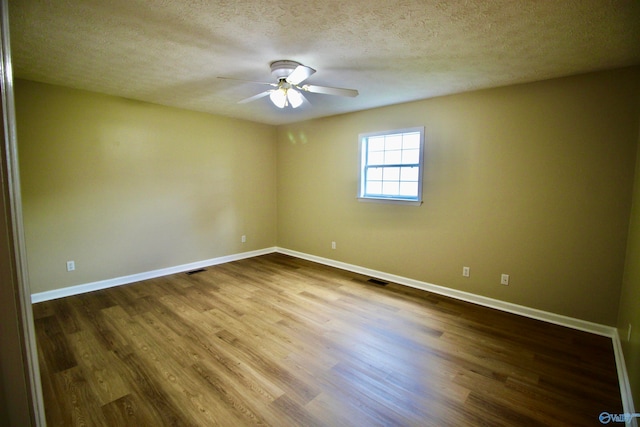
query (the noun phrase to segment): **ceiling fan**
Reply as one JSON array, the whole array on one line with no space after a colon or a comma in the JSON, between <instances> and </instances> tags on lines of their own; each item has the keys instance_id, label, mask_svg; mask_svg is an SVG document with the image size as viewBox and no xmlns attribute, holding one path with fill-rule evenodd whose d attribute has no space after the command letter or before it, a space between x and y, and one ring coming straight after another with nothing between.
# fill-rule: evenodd
<instances>
[{"instance_id":1,"label":"ceiling fan","mask_svg":"<svg viewBox=\"0 0 640 427\"><path fill-rule=\"evenodd\" d=\"M301 92L306 92L341 96L354 97L358 95L358 91L353 89L347 89L306 84L301 84L309 77L317 71L296 61L286 60L278 60L270 64L272 75L276 78L277 83L258 82L227 77L218 77L224 79L236 80L271 86L275 89L270 89L240 101L238 103L247 103L268 96L275 105L280 108L284 108L289 105L293 108L299 107L306 99Z\"/></svg>"}]
</instances>

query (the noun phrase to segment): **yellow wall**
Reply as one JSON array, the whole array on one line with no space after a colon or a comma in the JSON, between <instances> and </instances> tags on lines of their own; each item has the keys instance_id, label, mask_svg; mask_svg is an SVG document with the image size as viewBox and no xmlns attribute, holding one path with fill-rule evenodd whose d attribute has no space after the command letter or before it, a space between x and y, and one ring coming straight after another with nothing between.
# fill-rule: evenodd
<instances>
[{"instance_id":1,"label":"yellow wall","mask_svg":"<svg viewBox=\"0 0 640 427\"><path fill-rule=\"evenodd\" d=\"M620 309L618 319L618 327L634 400L637 413L640 405L640 135L638 141L639 150L636 165L636 171L632 211L626 262L620 302ZM631 339L627 340L629 323L632 325Z\"/></svg>"},{"instance_id":2,"label":"yellow wall","mask_svg":"<svg viewBox=\"0 0 640 427\"><path fill-rule=\"evenodd\" d=\"M276 174L275 129L271 126L171 108L18 79L15 89L25 231L31 286L34 293L149 271L272 246L276 245ZM76 272L66 272L67 260L75 260ZM239 243L242 234L247 235L247 244Z\"/></svg>"},{"instance_id":3,"label":"yellow wall","mask_svg":"<svg viewBox=\"0 0 640 427\"><path fill-rule=\"evenodd\" d=\"M612 71L461 94L278 127L278 246L568 316L609 325L616 325L625 254L638 132L638 68ZM356 198L358 175L358 133L425 125L424 204L419 207L357 202ZM501 273L511 274L511 286L500 285ZM461 277L463 265L471 267L471 278ZM337 250L331 250L331 241L337 241Z\"/></svg>"},{"instance_id":4,"label":"yellow wall","mask_svg":"<svg viewBox=\"0 0 640 427\"><path fill-rule=\"evenodd\" d=\"M114 97L26 81L17 81L16 96L27 252L33 293L164 268L275 245L597 323L616 325L625 256L638 135L638 67L449 96L276 127L132 101ZM425 125L426 143L424 205L419 207L357 202L358 133ZM511 274L511 286L499 285L500 273ZM65 261L76 260L77 271L66 273ZM471 266L471 278L462 278L462 266ZM239 243L241 234L249 236L246 244Z\"/></svg>"}]
</instances>

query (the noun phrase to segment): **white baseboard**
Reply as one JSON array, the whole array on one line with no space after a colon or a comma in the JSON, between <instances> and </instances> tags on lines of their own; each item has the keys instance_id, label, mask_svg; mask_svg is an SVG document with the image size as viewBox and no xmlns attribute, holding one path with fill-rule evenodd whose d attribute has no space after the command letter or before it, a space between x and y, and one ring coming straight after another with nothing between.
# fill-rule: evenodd
<instances>
[{"instance_id":1,"label":"white baseboard","mask_svg":"<svg viewBox=\"0 0 640 427\"><path fill-rule=\"evenodd\" d=\"M612 340L618 376L620 384L621 397L623 406L624 413L629 414L634 414L635 412L630 383L629 383L627 370L620 338L617 328ZM632 427L637 427L638 425L637 419L633 419L626 425Z\"/></svg>"},{"instance_id":2,"label":"white baseboard","mask_svg":"<svg viewBox=\"0 0 640 427\"><path fill-rule=\"evenodd\" d=\"M377 278L407 286L423 290L488 307L515 314L555 324L612 338L616 332L616 328L549 312L486 297L437 285L362 267L333 260L278 247L277 252L319 263Z\"/></svg>"},{"instance_id":3,"label":"white baseboard","mask_svg":"<svg viewBox=\"0 0 640 427\"><path fill-rule=\"evenodd\" d=\"M159 277L169 275L276 252L377 278L484 306L563 326L612 338L617 337L617 328L590 322L486 297L433 284L329 259L279 247L272 247L263 249L235 254L151 271L73 286L32 294L31 298L32 303L36 303L136 282Z\"/></svg>"},{"instance_id":4,"label":"white baseboard","mask_svg":"<svg viewBox=\"0 0 640 427\"><path fill-rule=\"evenodd\" d=\"M185 272L220 264L267 254L275 252L277 248L272 247L263 249L224 256L206 260L140 273L79 285L67 287L50 291L32 294L31 297L32 304L36 303L60 298L127 284L168 275Z\"/></svg>"}]
</instances>

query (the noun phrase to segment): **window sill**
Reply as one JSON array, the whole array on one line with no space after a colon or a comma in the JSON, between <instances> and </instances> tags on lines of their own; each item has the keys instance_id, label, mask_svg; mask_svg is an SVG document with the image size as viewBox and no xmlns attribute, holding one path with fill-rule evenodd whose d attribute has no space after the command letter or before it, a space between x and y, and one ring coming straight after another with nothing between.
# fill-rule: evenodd
<instances>
[{"instance_id":1,"label":"window sill","mask_svg":"<svg viewBox=\"0 0 640 427\"><path fill-rule=\"evenodd\" d=\"M424 202L420 200L412 200L392 198L385 198L363 197L358 196L357 198L359 202L370 203L396 204L404 205L417 206L421 206Z\"/></svg>"}]
</instances>

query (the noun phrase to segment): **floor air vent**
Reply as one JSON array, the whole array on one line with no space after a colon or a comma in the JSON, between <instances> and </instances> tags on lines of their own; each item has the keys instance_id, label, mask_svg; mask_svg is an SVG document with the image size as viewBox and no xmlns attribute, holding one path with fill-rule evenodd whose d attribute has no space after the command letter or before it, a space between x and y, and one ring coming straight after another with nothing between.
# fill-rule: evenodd
<instances>
[{"instance_id":1,"label":"floor air vent","mask_svg":"<svg viewBox=\"0 0 640 427\"><path fill-rule=\"evenodd\" d=\"M186 272L187 275L191 275L206 271L204 268L200 268L202 269L198 269Z\"/></svg>"},{"instance_id":2,"label":"floor air vent","mask_svg":"<svg viewBox=\"0 0 640 427\"><path fill-rule=\"evenodd\" d=\"M371 278L367 280L369 281L368 282L378 285L384 286L388 284L389 283L378 279L372 278Z\"/></svg>"}]
</instances>

